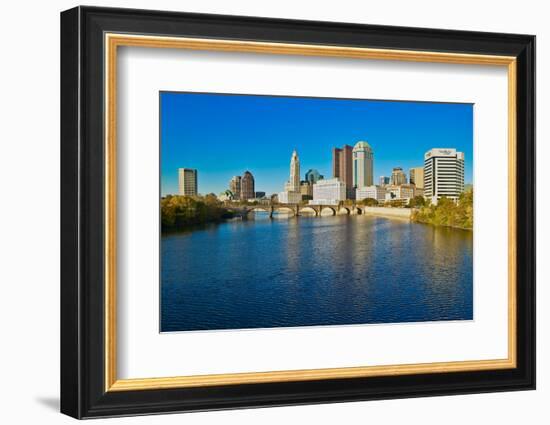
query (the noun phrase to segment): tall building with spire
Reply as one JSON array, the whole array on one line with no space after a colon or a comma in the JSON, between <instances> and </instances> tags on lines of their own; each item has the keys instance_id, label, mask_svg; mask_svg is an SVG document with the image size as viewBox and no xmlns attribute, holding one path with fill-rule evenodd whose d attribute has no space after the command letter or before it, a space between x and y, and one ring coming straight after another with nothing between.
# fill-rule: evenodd
<instances>
[{"instance_id":1,"label":"tall building with spire","mask_svg":"<svg viewBox=\"0 0 550 425\"><path fill-rule=\"evenodd\" d=\"M371 147L366 141L358 141L353 148L353 187L359 189L373 185L373 159L374 155Z\"/></svg>"},{"instance_id":2,"label":"tall building with spire","mask_svg":"<svg viewBox=\"0 0 550 425\"><path fill-rule=\"evenodd\" d=\"M279 193L279 202L284 203L299 203L302 199L300 184L300 163L298 155L295 149L291 155L290 166L290 176L289 181L286 182L284 189L284 191Z\"/></svg>"},{"instance_id":3,"label":"tall building with spire","mask_svg":"<svg viewBox=\"0 0 550 425\"><path fill-rule=\"evenodd\" d=\"M291 192L300 192L300 162L296 150L294 150L291 157L290 164L290 176L289 180L285 186L285 190Z\"/></svg>"}]
</instances>

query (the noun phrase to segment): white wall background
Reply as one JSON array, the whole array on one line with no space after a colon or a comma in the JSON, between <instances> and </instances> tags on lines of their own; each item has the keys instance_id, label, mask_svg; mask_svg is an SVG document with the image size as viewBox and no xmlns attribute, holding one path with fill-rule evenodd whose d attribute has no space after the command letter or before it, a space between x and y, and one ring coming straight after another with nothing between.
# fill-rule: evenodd
<instances>
[{"instance_id":1,"label":"white wall background","mask_svg":"<svg viewBox=\"0 0 550 425\"><path fill-rule=\"evenodd\" d=\"M0 21L1 40L0 93L1 116L0 137L0 291L0 379L1 421L8 424L29 423L70 423L71 419L58 414L59 368L59 37L59 12L78 4L70 1L56 0L48 2L14 1L3 5ZM538 159L550 157L550 126L544 118L549 116L550 34L544 2L532 0L512 1L507 0L446 2L431 0L374 2L345 0L335 2L283 0L264 2L256 0L212 0L98 1L96 5L289 18L487 31L529 33L537 35L538 113ZM548 423L550 415L545 402L550 398L550 339L549 335L550 281L550 245L543 237L550 237L550 224L541 219L538 224L538 391L308 406L117 419L108 422L134 424L150 423L229 424L286 423L375 423L442 424L488 423L511 424L521 422L534 424ZM550 199L539 189L538 217L550 215ZM538 176L540 189L544 171L539 164Z\"/></svg>"}]
</instances>

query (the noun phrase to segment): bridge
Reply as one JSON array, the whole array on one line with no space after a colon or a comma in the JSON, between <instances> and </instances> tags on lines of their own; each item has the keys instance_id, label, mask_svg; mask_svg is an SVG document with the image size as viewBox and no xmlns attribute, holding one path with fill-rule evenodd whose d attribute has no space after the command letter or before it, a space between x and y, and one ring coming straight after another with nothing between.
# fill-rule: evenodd
<instances>
[{"instance_id":1,"label":"bridge","mask_svg":"<svg viewBox=\"0 0 550 425\"><path fill-rule=\"evenodd\" d=\"M354 203L351 205L338 204L340 205L322 205L280 204L282 203L264 205L260 204L256 205L244 203L230 203L225 206L230 211L232 211L243 218L246 218L251 212L263 212L268 213L271 219L275 213L285 213L294 216L298 216L306 214L318 217L325 215L358 215L363 214L364 206L359 206Z\"/></svg>"}]
</instances>

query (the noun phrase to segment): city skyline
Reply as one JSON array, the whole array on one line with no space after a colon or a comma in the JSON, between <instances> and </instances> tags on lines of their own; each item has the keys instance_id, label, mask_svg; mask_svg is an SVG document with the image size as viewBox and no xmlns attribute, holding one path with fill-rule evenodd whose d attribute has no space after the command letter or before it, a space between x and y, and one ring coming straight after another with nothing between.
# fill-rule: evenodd
<instances>
[{"instance_id":1,"label":"city skyline","mask_svg":"<svg viewBox=\"0 0 550 425\"><path fill-rule=\"evenodd\" d=\"M355 144L361 140L367 141L375 150L374 176L391 175L392 168L401 167L408 176L409 169L422 166L425 152L435 147L452 146L465 153L465 184L472 184L472 146L473 142L472 105L413 102L407 102L238 95L201 94L162 92L161 97L161 181L162 195L178 193L177 169L182 167L198 169L198 193L213 193L217 194L227 189L231 178L248 170L254 175L256 189L270 194L280 192L282 186L288 179L288 154L295 149L299 152L302 170L316 169L325 176L332 176L332 154L335 147ZM215 123L206 123L215 116ZM304 180L306 175L300 175L300 180Z\"/></svg>"}]
</instances>

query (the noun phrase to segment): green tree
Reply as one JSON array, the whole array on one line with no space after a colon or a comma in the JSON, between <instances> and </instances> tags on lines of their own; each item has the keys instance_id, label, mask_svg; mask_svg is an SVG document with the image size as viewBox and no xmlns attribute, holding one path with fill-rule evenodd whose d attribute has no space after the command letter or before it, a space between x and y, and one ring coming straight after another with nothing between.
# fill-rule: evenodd
<instances>
[{"instance_id":1,"label":"green tree","mask_svg":"<svg viewBox=\"0 0 550 425\"><path fill-rule=\"evenodd\" d=\"M192 225L203 224L203 223L219 221L225 218L231 217L233 213L227 210L214 194L209 194L204 197L198 196L176 196L170 195L161 199L161 224L163 230L178 229L182 229Z\"/></svg>"},{"instance_id":2,"label":"green tree","mask_svg":"<svg viewBox=\"0 0 550 425\"><path fill-rule=\"evenodd\" d=\"M469 229L473 229L473 191L469 191L461 194L459 198L456 202L451 199L444 197L439 199L437 205L433 205L429 202L424 206L417 210L413 211L412 220L418 222L426 223L438 226L445 226Z\"/></svg>"},{"instance_id":3,"label":"green tree","mask_svg":"<svg viewBox=\"0 0 550 425\"><path fill-rule=\"evenodd\" d=\"M360 206L361 205L368 206L378 206L379 204L379 203L376 199L372 198L366 198L359 201Z\"/></svg>"},{"instance_id":4,"label":"green tree","mask_svg":"<svg viewBox=\"0 0 550 425\"><path fill-rule=\"evenodd\" d=\"M412 208L418 208L426 206L426 199L422 196L418 195L409 200L409 206Z\"/></svg>"}]
</instances>

